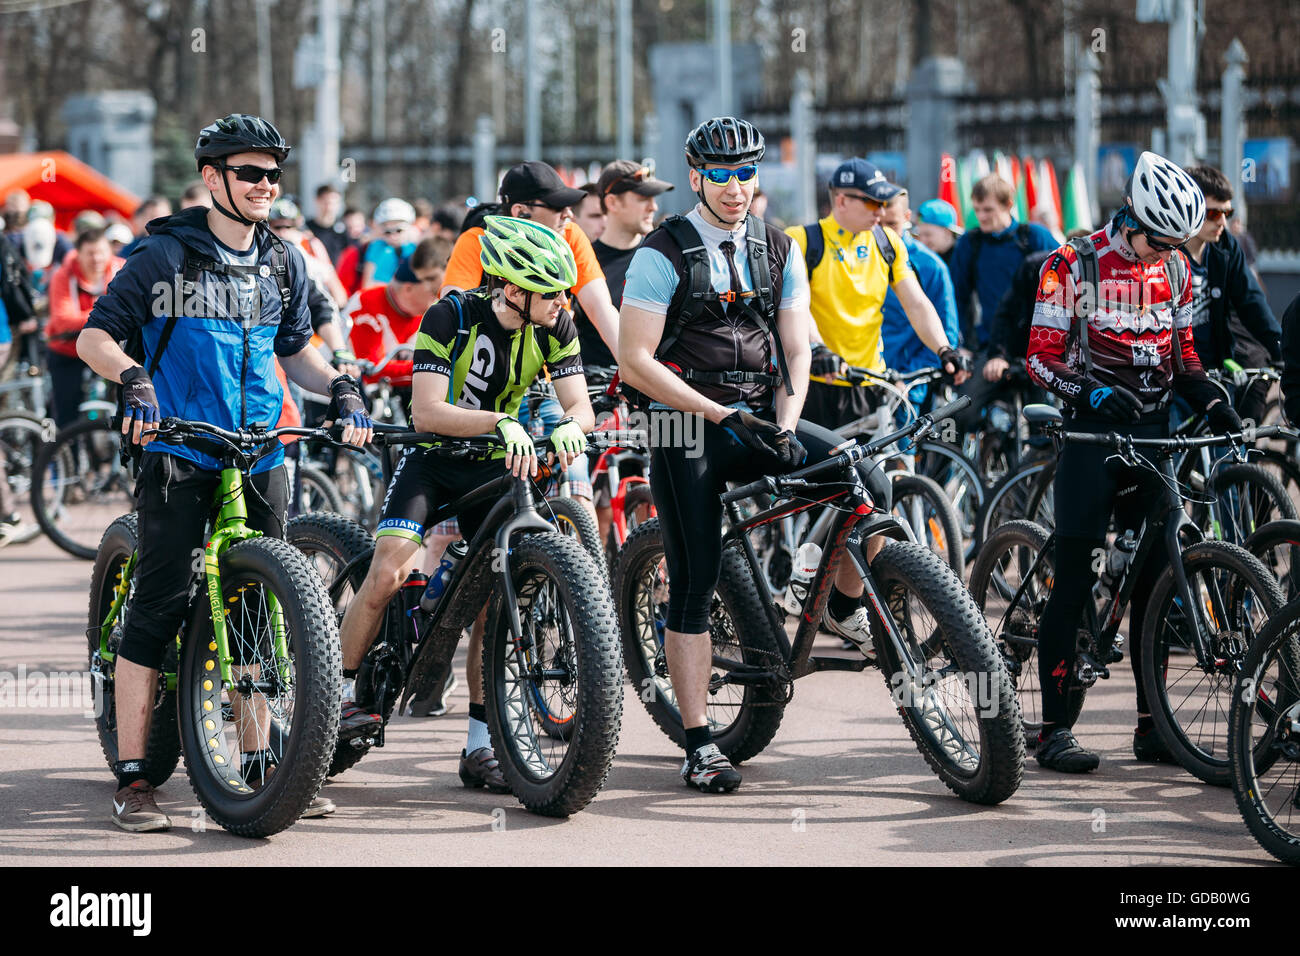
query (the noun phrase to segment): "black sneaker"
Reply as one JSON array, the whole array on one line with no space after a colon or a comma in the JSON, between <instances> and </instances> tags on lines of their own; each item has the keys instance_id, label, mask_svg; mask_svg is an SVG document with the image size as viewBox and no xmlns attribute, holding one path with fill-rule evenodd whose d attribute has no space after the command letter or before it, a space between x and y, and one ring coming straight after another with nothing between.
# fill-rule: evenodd
<instances>
[{"instance_id":1,"label":"black sneaker","mask_svg":"<svg viewBox=\"0 0 1300 956\"><path fill-rule=\"evenodd\" d=\"M275 774L278 764L256 761L242 771L246 785L253 789L259 789ZM337 808L330 798L318 793L300 815L300 819L319 818L335 812Z\"/></svg>"},{"instance_id":2,"label":"black sneaker","mask_svg":"<svg viewBox=\"0 0 1300 956\"><path fill-rule=\"evenodd\" d=\"M463 784L470 788L486 787L491 793L504 794L509 792L509 788L491 747L481 747L470 753L462 751L458 772Z\"/></svg>"},{"instance_id":3,"label":"black sneaker","mask_svg":"<svg viewBox=\"0 0 1300 956\"><path fill-rule=\"evenodd\" d=\"M681 776L686 785L694 787L706 793L722 793L734 791L741 783L741 775L721 752L715 743L709 743L690 754L685 760L681 770Z\"/></svg>"},{"instance_id":4,"label":"black sneaker","mask_svg":"<svg viewBox=\"0 0 1300 956\"><path fill-rule=\"evenodd\" d=\"M1133 752L1136 759L1142 762L1176 764L1177 762L1167 747L1157 731L1153 729L1145 733L1135 729L1133 740Z\"/></svg>"},{"instance_id":5,"label":"black sneaker","mask_svg":"<svg viewBox=\"0 0 1300 956\"><path fill-rule=\"evenodd\" d=\"M368 713L361 708L352 700L343 700L341 706L341 712L338 735L338 741L343 742L376 733L383 724L380 715Z\"/></svg>"},{"instance_id":6,"label":"black sneaker","mask_svg":"<svg viewBox=\"0 0 1300 956\"><path fill-rule=\"evenodd\" d=\"M1068 773L1085 773L1096 769L1100 762L1099 757L1081 747L1069 728L1056 728L1046 739L1040 740L1035 755L1039 765L1047 769Z\"/></svg>"}]
</instances>

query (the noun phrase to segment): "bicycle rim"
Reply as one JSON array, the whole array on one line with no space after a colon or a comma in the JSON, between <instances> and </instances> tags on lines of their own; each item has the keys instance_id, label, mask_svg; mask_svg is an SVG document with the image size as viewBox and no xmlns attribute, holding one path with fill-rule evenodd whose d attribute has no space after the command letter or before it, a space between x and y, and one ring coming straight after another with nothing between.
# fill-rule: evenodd
<instances>
[{"instance_id":1,"label":"bicycle rim","mask_svg":"<svg viewBox=\"0 0 1300 956\"><path fill-rule=\"evenodd\" d=\"M1268 829L1300 847L1300 664L1300 642L1294 627L1287 627L1274 640L1250 680L1240 686L1245 713L1239 718L1236 760L1244 771L1239 797L1246 796L1250 809ZM1292 848L1292 855L1300 855L1300 848Z\"/></svg>"}]
</instances>

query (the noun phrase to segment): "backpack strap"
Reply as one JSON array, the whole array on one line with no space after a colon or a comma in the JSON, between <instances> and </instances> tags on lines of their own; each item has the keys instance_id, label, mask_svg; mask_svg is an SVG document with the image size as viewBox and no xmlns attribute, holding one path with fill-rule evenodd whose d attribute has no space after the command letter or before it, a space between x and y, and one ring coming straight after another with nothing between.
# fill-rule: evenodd
<instances>
[{"instance_id":1,"label":"backpack strap","mask_svg":"<svg viewBox=\"0 0 1300 956\"><path fill-rule=\"evenodd\" d=\"M687 285L681 307L675 319L670 310L656 355L666 354L680 336L683 326L699 316L710 299L717 302L717 294L713 289L709 259L703 242L694 226L684 216L669 216L661 225L681 250L686 270Z\"/></svg>"},{"instance_id":2,"label":"backpack strap","mask_svg":"<svg viewBox=\"0 0 1300 956\"><path fill-rule=\"evenodd\" d=\"M804 256L807 275L810 281L813 272L824 256L825 246L824 236L819 221L802 227L806 234Z\"/></svg>"},{"instance_id":3,"label":"backpack strap","mask_svg":"<svg viewBox=\"0 0 1300 956\"><path fill-rule=\"evenodd\" d=\"M449 379L448 388L448 403L454 405L455 401L453 394L455 369L458 360L468 340L470 330L464 326L464 309L462 301L463 292L453 291L446 296L452 303L456 311L458 320L458 329L455 343L452 350L451 363L452 374Z\"/></svg>"},{"instance_id":4,"label":"backpack strap","mask_svg":"<svg viewBox=\"0 0 1300 956\"><path fill-rule=\"evenodd\" d=\"M883 225L878 223L872 227L872 234L878 249L887 267L888 275L888 282L891 287L895 280L894 273L894 264L896 257L896 251Z\"/></svg>"},{"instance_id":5,"label":"backpack strap","mask_svg":"<svg viewBox=\"0 0 1300 956\"><path fill-rule=\"evenodd\" d=\"M747 218L747 256L749 261L751 282L758 306L753 305L753 299L742 300L741 308L748 311L766 334L771 337L776 355L776 364L788 395L794 395L788 368L775 317L776 311L772 291L769 251L765 225L762 220L750 213ZM768 316L772 319L769 327Z\"/></svg>"},{"instance_id":6,"label":"backpack strap","mask_svg":"<svg viewBox=\"0 0 1300 956\"><path fill-rule=\"evenodd\" d=\"M283 241L267 228L266 233L270 241L272 249L272 268L275 274L279 288L283 315L287 315L292 300L292 289L288 272L288 263L289 259L288 250Z\"/></svg>"},{"instance_id":7,"label":"backpack strap","mask_svg":"<svg viewBox=\"0 0 1300 956\"><path fill-rule=\"evenodd\" d=\"M1186 282L1183 256L1176 251L1165 261L1166 275L1170 286L1171 334L1171 351L1175 368L1178 374L1183 374L1185 369L1176 321L1176 315L1178 308L1178 299Z\"/></svg>"},{"instance_id":8,"label":"backpack strap","mask_svg":"<svg viewBox=\"0 0 1300 956\"><path fill-rule=\"evenodd\" d=\"M1068 244L1075 252L1080 265L1080 283L1086 289L1092 290L1092 294L1096 307L1100 308L1101 304L1098 294L1100 287L1098 256L1090 238L1085 235L1069 240ZM1091 376L1093 369L1088 341L1088 316L1080 315L1077 307L1078 297L1077 285L1073 321L1078 324L1076 333L1085 374Z\"/></svg>"}]
</instances>

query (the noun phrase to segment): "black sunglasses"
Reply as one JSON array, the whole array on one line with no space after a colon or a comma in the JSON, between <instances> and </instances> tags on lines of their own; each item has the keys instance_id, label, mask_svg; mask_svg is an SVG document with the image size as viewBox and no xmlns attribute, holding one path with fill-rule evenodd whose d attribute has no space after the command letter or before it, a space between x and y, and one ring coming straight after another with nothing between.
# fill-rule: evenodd
<instances>
[{"instance_id":1,"label":"black sunglasses","mask_svg":"<svg viewBox=\"0 0 1300 956\"><path fill-rule=\"evenodd\" d=\"M1168 243L1154 239L1149 233L1142 232L1148 245L1153 249L1157 251L1175 251L1179 249L1184 245L1185 241L1174 243Z\"/></svg>"},{"instance_id":2,"label":"black sunglasses","mask_svg":"<svg viewBox=\"0 0 1300 956\"><path fill-rule=\"evenodd\" d=\"M562 294L566 294L567 290L558 290L553 292L543 293L539 293L540 298L547 301L550 301L555 299Z\"/></svg>"},{"instance_id":3,"label":"black sunglasses","mask_svg":"<svg viewBox=\"0 0 1300 956\"><path fill-rule=\"evenodd\" d=\"M239 181L251 184L258 184L265 177L269 184L274 185L279 182L284 172L283 168L276 166L267 168L252 164L246 164L238 166L223 165L223 170L233 172Z\"/></svg>"}]
</instances>

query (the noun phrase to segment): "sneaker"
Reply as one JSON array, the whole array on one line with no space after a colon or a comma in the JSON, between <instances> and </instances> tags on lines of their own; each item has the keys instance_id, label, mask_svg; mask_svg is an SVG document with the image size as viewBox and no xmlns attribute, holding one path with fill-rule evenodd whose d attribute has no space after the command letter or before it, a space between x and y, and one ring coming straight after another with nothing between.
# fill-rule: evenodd
<instances>
[{"instance_id":1,"label":"sneaker","mask_svg":"<svg viewBox=\"0 0 1300 956\"><path fill-rule=\"evenodd\" d=\"M870 624L865 607L859 607L848 617L840 621L833 619L828 606L823 616L823 624L828 630L844 639L845 649L857 649L870 661L876 661L876 654L870 632Z\"/></svg>"},{"instance_id":2,"label":"sneaker","mask_svg":"<svg viewBox=\"0 0 1300 956\"><path fill-rule=\"evenodd\" d=\"M459 776L465 786L469 788L486 787L490 792L502 794L509 792L509 788L501 771L499 763L491 747L481 747L470 753L462 752L459 768Z\"/></svg>"},{"instance_id":3,"label":"sneaker","mask_svg":"<svg viewBox=\"0 0 1300 956\"><path fill-rule=\"evenodd\" d=\"M330 799L319 792L300 815L300 819L320 818L336 811L337 807ZM260 765L256 764L251 766L243 774L246 785L255 789L261 787L267 779L274 775L277 765L269 764L264 768Z\"/></svg>"},{"instance_id":4,"label":"sneaker","mask_svg":"<svg viewBox=\"0 0 1300 956\"><path fill-rule=\"evenodd\" d=\"M721 752L715 743L710 743L696 750L686 758L681 770L681 776L686 785L694 787L706 793L721 793L734 791L741 783L741 775Z\"/></svg>"},{"instance_id":5,"label":"sneaker","mask_svg":"<svg viewBox=\"0 0 1300 956\"><path fill-rule=\"evenodd\" d=\"M449 709L449 698L459 685L454 669L449 669L447 674L440 686L435 686L431 693L426 696L410 701L406 715L416 717L437 717L445 715Z\"/></svg>"},{"instance_id":6,"label":"sneaker","mask_svg":"<svg viewBox=\"0 0 1300 956\"><path fill-rule=\"evenodd\" d=\"M1068 773L1082 773L1094 770L1099 766L1100 761L1097 755L1086 750L1078 743L1069 728L1061 727L1055 730L1045 739L1040 740L1035 755L1039 765L1047 769Z\"/></svg>"},{"instance_id":7,"label":"sneaker","mask_svg":"<svg viewBox=\"0 0 1300 956\"><path fill-rule=\"evenodd\" d=\"M16 512L8 516L0 519L0 548L6 546L22 529L22 520L20 515Z\"/></svg>"},{"instance_id":8,"label":"sneaker","mask_svg":"<svg viewBox=\"0 0 1300 956\"><path fill-rule=\"evenodd\" d=\"M1175 764L1177 763L1157 731L1153 729L1145 733L1135 729L1133 739L1133 752L1136 759L1143 762Z\"/></svg>"},{"instance_id":9,"label":"sneaker","mask_svg":"<svg viewBox=\"0 0 1300 956\"><path fill-rule=\"evenodd\" d=\"M382 720L379 715L365 712L351 699L342 700L338 737L340 742L346 741L376 733L382 725Z\"/></svg>"},{"instance_id":10,"label":"sneaker","mask_svg":"<svg viewBox=\"0 0 1300 956\"><path fill-rule=\"evenodd\" d=\"M156 803L154 787L146 781L138 780L128 786L120 789L114 794L112 821L121 829L132 832L149 832L170 830L171 821L160 809Z\"/></svg>"}]
</instances>

